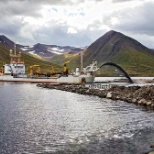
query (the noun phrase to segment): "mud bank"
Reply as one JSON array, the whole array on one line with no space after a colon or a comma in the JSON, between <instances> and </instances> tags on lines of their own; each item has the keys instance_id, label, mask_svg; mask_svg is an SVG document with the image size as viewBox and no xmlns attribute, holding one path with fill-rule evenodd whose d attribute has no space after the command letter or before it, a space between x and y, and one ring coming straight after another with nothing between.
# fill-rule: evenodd
<instances>
[{"instance_id":1,"label":"mud bank","mask_svg":"<svg viewBox=\"0 0 154 154\"><path fill-rule=\"evenodd\" d=\"M121 100L130 103L134 103L134 104L146 106L151 108L154 109L154 85L146 86L132 86L128 87L122 86L109 86L109 88L100 89L91 87L88 87L80 85L76 85L56 84L38 84L37 86L44 88L54 89L71 92L78 93L78 94L91 95L98 96L104 98L115 100Z\"/></svg>"}]
</instances>

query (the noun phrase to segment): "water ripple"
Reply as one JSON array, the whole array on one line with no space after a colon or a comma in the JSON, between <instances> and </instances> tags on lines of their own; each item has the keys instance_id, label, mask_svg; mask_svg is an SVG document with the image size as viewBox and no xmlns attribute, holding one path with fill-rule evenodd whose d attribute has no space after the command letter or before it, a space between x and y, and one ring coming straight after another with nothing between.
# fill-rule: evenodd
<instances>
[{"instance_id":1,"label":"water ripple","mask_svg":"<svg viewBox=\"0 0 154 154\"><path fill-rule=\"evenodd\" d=\"M87 96L66 92L54 90L49 90L36 87L34 84L12 84L6 83L0 86L0 99L2 100L0 103L0 153L4 154L33 153L67 153L65 154L74 153L87 153L96 154L109 153L139 154L142 152L149 150L149 145L154 142L154 137L153 133L154 129L154 112L144 110L140 107L120 101L114 101L92 96Z\"/></svg>"}]
</instances>

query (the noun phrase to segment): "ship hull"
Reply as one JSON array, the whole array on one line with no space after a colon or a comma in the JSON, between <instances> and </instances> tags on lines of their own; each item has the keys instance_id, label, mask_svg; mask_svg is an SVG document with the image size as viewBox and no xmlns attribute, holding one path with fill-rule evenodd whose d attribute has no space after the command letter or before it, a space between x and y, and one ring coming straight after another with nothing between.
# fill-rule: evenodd
<instances>
[{"instance_id":1,"label":"ship hull","mask_svg":"<svg viewBox=\"0 0 154 154\"><path fill-rule=\"evenodd\" d=\"M61 83L76 84L81 84L84 78L84 83L92 83L94 80L94 76L90 76L82 75L84 76L80 75L82 76L70 76L66 77L54 78L35 78L19 77L15 77L15 78L11 76L0 76L0 82L20 82L35 83Z\"/></svg>"}]
</instances>

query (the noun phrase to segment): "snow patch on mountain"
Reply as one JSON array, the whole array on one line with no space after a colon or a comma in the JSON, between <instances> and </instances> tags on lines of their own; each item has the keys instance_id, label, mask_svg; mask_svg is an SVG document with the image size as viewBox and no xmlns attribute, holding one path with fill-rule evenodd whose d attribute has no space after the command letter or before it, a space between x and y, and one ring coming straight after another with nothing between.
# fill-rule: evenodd
<instances>
[{"instance_id":1,"label":"snow patch on mountain","mask_svg":"<svg viewBox=\"0 0 154 154\"><path fill-rule=\"evenodd\" d=\"M52 53L60 55L60 54L64 54L62 52L65 50L61 49L57 48L59 47L55 47L51 48L48 48L47 51Z\"/></svg>"}]
</instances>

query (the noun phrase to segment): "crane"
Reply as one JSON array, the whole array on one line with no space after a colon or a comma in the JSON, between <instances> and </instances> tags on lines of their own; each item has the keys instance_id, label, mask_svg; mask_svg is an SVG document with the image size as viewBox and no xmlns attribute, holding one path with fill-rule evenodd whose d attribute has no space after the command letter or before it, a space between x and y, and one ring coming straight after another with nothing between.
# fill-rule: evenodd
<instances>
[{"instance_id":1,"label":"crane","mask_svg":"<svg viewBox=\"0 0 154 154\"><path fill-rule=\"evenodd\" d=\"M66 64L70 63L70 61L66 61L65 63L64 61L64 67L63 72L65 76L66 74L66 77L69 73L69 69L68 69Z\"/></svg>"},{"instance_id":2,"label":"crane","mask_svg":"<svg viewBox=\"0 0 154 154\"><path fill-rule=\"evenodd\" d=\"M0 72L2 76L4 73L4 67L1 67Z\"/></svg>"},{"instance_id":3,"label":"crane","mask_svg":"<svg viewBox=\"0 0 154 154\"><path fill-rule=\"evenodd\" d=\"M29 75L32 76L33 76L34 72L33 72L35 67L39 67L38 69L40 69L40 68L39 65L32 65L28 68L30 68L30 72Z\"/></svg>"}]
</instances>

